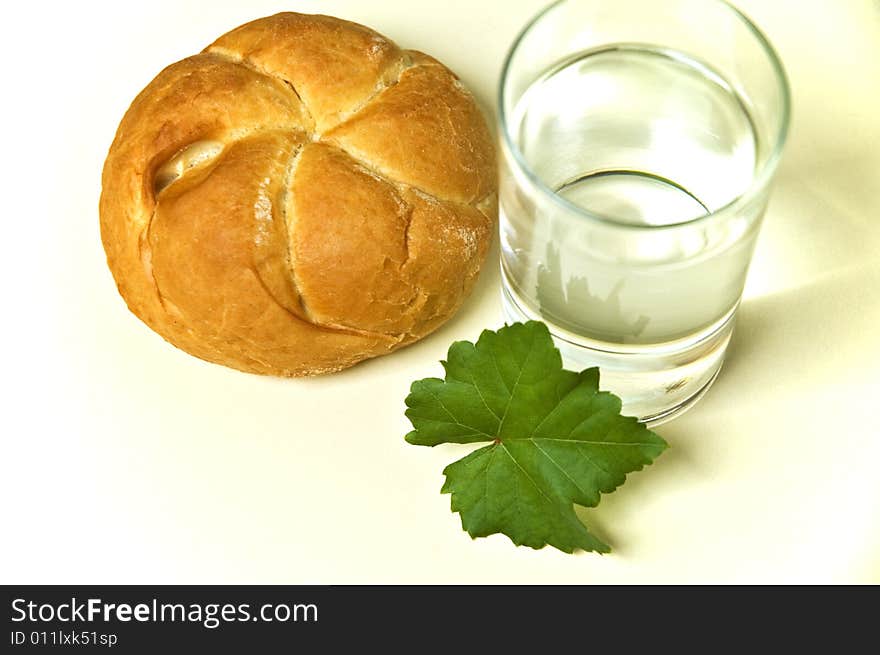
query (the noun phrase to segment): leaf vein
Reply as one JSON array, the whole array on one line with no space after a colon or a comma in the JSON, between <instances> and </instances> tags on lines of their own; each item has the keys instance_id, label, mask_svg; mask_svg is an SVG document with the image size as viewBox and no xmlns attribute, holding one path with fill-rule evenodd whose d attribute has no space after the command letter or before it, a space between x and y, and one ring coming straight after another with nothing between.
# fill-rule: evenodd
<instances>
[{"instance_id":1,"label":"leaf vein","mask_svg":"<svg viewBox=\"0 0 880 655\"><path fill-rule=\"evenodd\" d=\"M504 423L512 403L516 391L529 360L533 356L536 336L533 332L529 349L523 361L513 387L510 391L510 396L507 403L502 417L501 418L498 430L499 439L503 431ZM493 360L494 358L494 350L493 352Z\"/></svg>"},{"instance_id":2,"label":"leaf vein","mask_svg":"<svg viewBox=\"0 0 880 655\"><path fill-rule=\"evenodd\" d=\"M475 432L477 434L481 434L487 437L487 440L492 440L494 437L485 433L485 432L476 427L460 423L455 415L446 407L441 399L434 391L429 388L425 390L436 400L438 404L452 420L451 423Z\"/></svg>"},{"instance_id":3,"label":"leaf vein","mask_svg":"<svg viewBox=\"0 0 880 655\"><path fill-rule=\"evenodd\" d=\"M524 476L534 487L538 491L540 495L544 497L550 505L555 505L554 501L549 497L518 461L506 447L503 442L499 445L507 454L510 459L522 472Z\"/></svg>"},{"instance_id":4,"label":"leaf vein","mask_svg":"<svg viewBox=\"0 0 880 655\"><path fill-rule=\"evenodd\" d=\"M538 444L536 441L532 440L531 442L537 450L543 454L558 470L562 472L564 476L570 480L580 492L586 495L591 495L589 491L584 489L562 466L543 449Z\"/></svg>"},{"instance_id":5,"label":"leaf vein","mask_svg":"<svg viewBox=\"0 0 880 655\"><path fill-rule=\"evenodd\" d=\"M661 444L647 442L626 442L606 441L585 439L563 438L539 437L529 437L517 440L528 440L558 442L595 445L612 446L647 446L657 447Z\"/></svg>"},{"instance_id":6,"label":"leaf vein","mask_svg":"<svg viewBox=\"0 0 880 655\"><path fill-rule=\"evenodd\" d=\"M470 380L471 384L476 391L481 401L484 406L499 422L499 426L500 428L501 417L489 406L482 393L482 392L474 378L473 372L470 372Z\"/></svg>"},{"instance_id":7,"label":"leaf vein","mask_svg":"<svg viewBox=\"0 0 880 655\"><path fill-rule=\"evenodd\" d=\"M571 390L561 397L557 394L557 403L545 417L534 427L530 433L530 437L534 436L537 431L553 416L562 405L565 399L576 392L580 389L580 382L578 382ZM595 396L595 392L593 392L591 396Z\"/></svg>"}]
</instances>

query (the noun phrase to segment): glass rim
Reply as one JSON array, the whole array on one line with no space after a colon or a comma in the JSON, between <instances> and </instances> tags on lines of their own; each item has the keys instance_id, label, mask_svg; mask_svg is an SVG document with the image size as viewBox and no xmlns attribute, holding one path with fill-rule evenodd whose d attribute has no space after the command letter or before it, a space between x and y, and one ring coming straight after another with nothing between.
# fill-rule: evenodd
<instances>
[{"instance_id":1,"label":"glass rim","mask_svg":"<svg viewBox=\"0 0 880 655\"><path fill-rule=\"evenodd\" d=\"M770 62L781 98L781 109L778 128L771 153L759 169L746 190L718 209L690 219L662 225L640 225L624 222L587 209L561 196L546 184L528 165L522 152L513 142L509 132L504 97L513 58L524 39L547 14L560 5L579 0L556 0L546 6L526 23L512 43L504 59L498 89L499 118L502 146L513 155L514 164L537 191L566 210L586 219L624 229L643 230L659 230L695 224L710 220L719 215L732 212L750 203L768 184L779 162L786 141L791 119L791 94L789 82L781 60L767 37L745 14L726 0L700 0L724 7L746 27L761 47Z\"/></svg>"}]
</instances>

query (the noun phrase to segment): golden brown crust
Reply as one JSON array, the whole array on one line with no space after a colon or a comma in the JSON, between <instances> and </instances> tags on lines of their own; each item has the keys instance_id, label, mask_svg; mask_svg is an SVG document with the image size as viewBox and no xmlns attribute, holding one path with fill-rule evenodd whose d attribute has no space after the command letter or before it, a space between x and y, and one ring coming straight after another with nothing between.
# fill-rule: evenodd
<instances>
[{"instance_id":1,"label":"golden brown crust","mask_svg":"<svg viewBox=\"0 0 880 655\"><path fill-rule=\"evenodd\" d=\"M352 117L326 134L326 139L370 163L383 174L442 198L468 204L476 202L495 191L494 148L481 115L471 95L451 73L432 59L413 52L416 65L403 71L398 83L390 87Z\"/></svg>"},{"instance_id":2,"label":"golden brown crust","mask_svg":"<svg viewBox=\"0 0 880 655\"><path fill-rule=\"evenodd\" d=\"M470 290L487 250L496 213L494 148L475 101L448 70L426 55L403 50L368 28L329 17L281 14L243 25L219 39L204 52L167 67L134 101L121 123L105 164L100 208L102 237L112 273L130 309L170 342L198 357L250 372L294 376L338 370L419 339L450 317Z\"/></svg>"},{"instance_id":3,"label":"golden brown crust","mask_svg":"<svg viewBox=\"0 0 880 655\"><path fill-rule=\"evenodd\" d=\"M242 25L217 39L206 51L224 54L235 60L242 60L274 77L290 81L313 115L318 130L322 132L361 105L375 92L377 85L387 81L386 75L394 75L405 55L393 42L365 26L328 16L282 13Z\"/></svg>"},{"instance_id":4,"label":"golden brown crust","mask_svg":"<svg viewBox=\"0 0 880 655\"><path fill-rule=\"evenodd\" d=\"M416 291L401 269L408 259L407 233L411 210L394 186L372 174L346 153L324 143L312 143L305 148L298 164L291 194L296 220L291 239L299 288L312 319L318 323L386 333L406 334L415 324L405 311Z\"/></svg>"}]
</instances>

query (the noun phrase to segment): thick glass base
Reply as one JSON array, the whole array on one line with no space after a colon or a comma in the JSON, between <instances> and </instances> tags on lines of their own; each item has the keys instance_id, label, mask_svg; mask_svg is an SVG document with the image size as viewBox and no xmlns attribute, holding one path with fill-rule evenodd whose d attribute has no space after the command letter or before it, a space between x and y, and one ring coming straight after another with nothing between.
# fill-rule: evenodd
<instances>
[{"instance_id":1,"label":"thick glass base","mask_svg":"<svg viewBox=\"0 0 880 655\"><path fill-rule=\"evenodd\" d=\"M594 366L600 367L600 386L622 398L624 414L638 417L640 421L654 426L678 416L691 407L704 395L719 373L733 328L736 307L709 328L685 338L665 343L644 345L614 344L592 340L555 325L530 308L525 302L518 298L506 282L502 286L502 297L505 319L509 322L536 320L546 323L562 356L565 367L575 371Z\"/></svg>"}]
</instances>

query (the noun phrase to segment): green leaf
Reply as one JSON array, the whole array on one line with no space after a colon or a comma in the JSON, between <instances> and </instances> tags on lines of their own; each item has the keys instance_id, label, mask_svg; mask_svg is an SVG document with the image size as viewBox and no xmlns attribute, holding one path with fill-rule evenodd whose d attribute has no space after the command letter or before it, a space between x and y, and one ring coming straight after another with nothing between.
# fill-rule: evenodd
<instances>
[{"instance_id":1,"label":"green leaf","mask_svg":"<svg viewBox=\"0 0 880 655\"><path fill-rule=\"evenodd\" d=\"M482 333L476 344L462 341L453 343L444 364L446 379L428 378L414 382L407 400L406 414L415 429L405 436L410 444L432 446L444 443L490 443L446 467L442 493L452 494L451 509L460 514L463 528L474 538L496 533L506 534L515 544L539 548L548 544L569 553L578 548L588 551L610 552L609 546L593 535L575 514L574 504L590 507L598 505L602 493L610 493L623 483L627 474L651 463L667 447L666 442L632 417L621 416L621 399L608 392L599 392L599 371L595 367L577 373L563 369L561 357L545 324L529 321Z\"/></svg>"}]
</instances>

